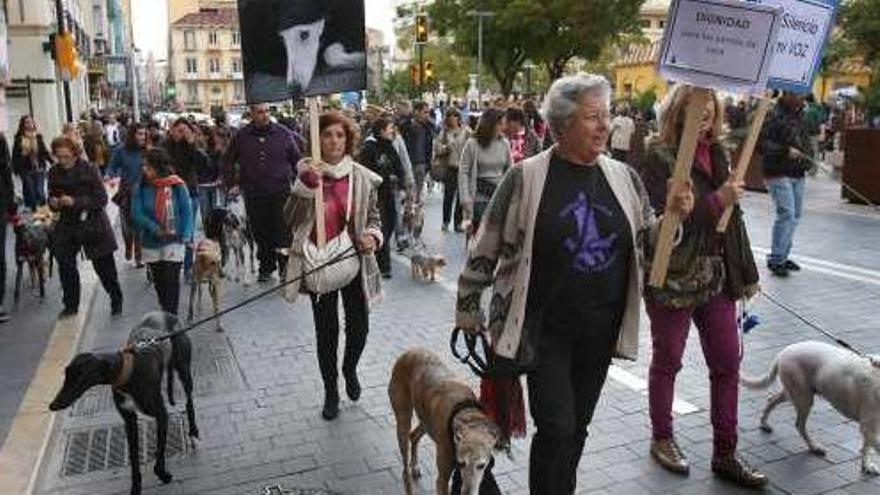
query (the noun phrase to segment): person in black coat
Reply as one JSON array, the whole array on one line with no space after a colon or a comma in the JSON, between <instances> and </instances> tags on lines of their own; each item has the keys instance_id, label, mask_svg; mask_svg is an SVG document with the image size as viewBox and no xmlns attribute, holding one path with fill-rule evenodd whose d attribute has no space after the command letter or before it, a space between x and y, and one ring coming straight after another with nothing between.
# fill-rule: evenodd
<instances>
[{"instance_id":1,"label":"person in black coat","mask_svg":"<svg viewBox=\"0 0 880 495\"><path fill-rule=\"evenodd\" d=\"M100 280L111 299L111 315L121 314L123 297L119 282L113 254L117 247L114 234L105 209L108 199L99 170L80 158L80 147L67 137L60 137L53 140L51 147L58 164L49 171L49 207L60 212L60 219L56 224L52 239L54 255L58 262L60 280L62 285L64 307L61 318L77 314L80 300L80 283L77 265L77 256L81 249L91 261Z\"/></svg>"},{"instance_id":2,"label":"person in black coat","mask_svg":"<svg viewBox=\"0 0 880 495\"><path fill-rule=\"evenodd\" d=\"M6 277L6 245L7 223L10 217L15 215L17 208L14 196L14 190L12 178L10 152L6 138L4 134L0 133L0 216L0 251L0 306L1 308L5 297ZM11 319L5 310L0 309L0 323L5 323Z\"/></svg>"},{"instance_id":3,"label":"person in black coat","mask_svg":"<svg viewBox=\"0 0 880 495\"><path fill-rule=\"evenodd\" d=\"M210 168L208 156L195 144L195 131L190 122L185 118L181 117L174 122L169 139L166 140L165 147L171 159L171 165L177 175L184 180L190 195L192 207L193 223L198 216L199 204L199 175ZM193 254L191 246L193 238L188 245L184 262L184 270L185 278L189 279L193 258ZM204 216L209 212L203 212Z\"/></svg>"},{"instance_id":4,"label":"person in black coat","mask_svg":"<svg viewBox=\"0 0 880 495\"><path fill-rule=\"evenodd\" d=\"M25 206L32 210L46 203L45 185L46 171L52 162L50 154L44 142L42 135L37 132L36 124L30 114L21 117L17 131L15 135L12 153L12 169L20 178L22 182L22 193Z\"/></svg>"},{"instance_id":5,"label":"person in black coat","mask_svg":"<svg viewBox=\"0 0 880 495\"><path fill-rule=\"evenodd\" d=\"M392 143L395 131L393 122L385 117L380 117L371 124L369 136L365 139L359 154L359 162L382 177L383 181L378 190L378 202L381 218L383 235L386 239L390 239L396 224L395 192L397 185L405 175L402 163ZM390 243L385 242L377 254L377 262L384 278L391 278Z\"/></svg>"}]
</instances>

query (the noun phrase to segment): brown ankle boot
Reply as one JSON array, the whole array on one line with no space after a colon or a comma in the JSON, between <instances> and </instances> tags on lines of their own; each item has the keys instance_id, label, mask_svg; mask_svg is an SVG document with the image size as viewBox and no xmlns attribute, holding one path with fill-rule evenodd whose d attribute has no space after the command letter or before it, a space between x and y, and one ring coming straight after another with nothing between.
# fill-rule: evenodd
<instances>
[{"instance_id":1,"label":"brown ankle boot","mask_svg":"<svg viewBox=\"0 0 880 495\"><path fill-rule=\"evenodd\" d=\"M736 484L744 488L757 489L763 489L768 483L768 476L753 468L735 454L731 454L721 457L714 458L712 462L712 470L715 475L722 479Z\"/></svg>"},{"instance_id":2,"label":"brown ankle boot","mask_svg":"<svg viewBox=\"0 0 880 495\"><path fill-rule=\"evenodd\" d=\"M662 440L653 440L651 446L650 452L652 456L661 466L670 471L677 474L687 475L689 472L689 465L687 459L673 439L664 439Z\"/></svg>"}]
</instances>

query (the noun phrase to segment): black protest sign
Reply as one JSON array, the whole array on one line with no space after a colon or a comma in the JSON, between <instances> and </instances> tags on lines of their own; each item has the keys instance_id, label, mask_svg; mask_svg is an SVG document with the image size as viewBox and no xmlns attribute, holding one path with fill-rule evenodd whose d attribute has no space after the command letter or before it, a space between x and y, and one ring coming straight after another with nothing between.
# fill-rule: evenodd
<instances>
[{"instance_id":1,"label":"black protest sign","mask_svg":"<svg viewBox=\"0 0 880 495\"><path fill-rule=\"evenodd\" d=\"M238 0L247 102L252 103L281 101L303 96L315 96L340 92L366 89L366 49L364 15L364 0Z\"/></svg>"}]
</instances>

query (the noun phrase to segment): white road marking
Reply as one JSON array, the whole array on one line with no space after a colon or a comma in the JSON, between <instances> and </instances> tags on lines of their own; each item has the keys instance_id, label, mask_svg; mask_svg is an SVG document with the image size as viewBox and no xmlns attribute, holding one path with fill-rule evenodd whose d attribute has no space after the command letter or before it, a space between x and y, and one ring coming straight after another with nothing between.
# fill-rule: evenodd
<instances>
[{"instance_id":1,"label":"white road marking","mask_svg":"<svg viewBox=\"0 0 880 495\"><path fill-rule=\"evenodd\" d=\"M790 258L799 263L804 269L845 279L875 285L880 285L880 271L873 270L845 264L833 262L811 257L797 255ZM753 246L752 249L755 254L764 255L769 254L770 250L766 248L758 246Z\"/></svg>"},{"instance_id":2,"label":"white road marking","mask_svg":"<svg viewBox=\"0 0 880 495\"><path fill-rule=\"evenodd\" d=\"M612 364L609 369L608 377L620 384L643 395L647 395L648 387L647 381L641 378L627 370L616 365ZM686 415L701 411L700 408L686 401L676 398L673 400L673 412L679 415ZM445 290L453 294L457 294L457 282L453 279L447 279L446 277L438 276L436 283ZM397 253L392 253L392 259L399 264L407 268L406 274L409 275L410 262L408 257L402 255Z\"/></svg>"}]
</instances>

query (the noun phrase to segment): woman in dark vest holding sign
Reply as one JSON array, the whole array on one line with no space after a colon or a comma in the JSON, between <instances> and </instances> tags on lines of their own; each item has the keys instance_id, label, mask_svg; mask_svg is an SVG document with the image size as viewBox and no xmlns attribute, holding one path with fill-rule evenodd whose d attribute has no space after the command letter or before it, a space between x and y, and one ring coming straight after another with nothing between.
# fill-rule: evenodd
<instances>
[{"instance_id":1,"label":"woman in dark vest holding sign","mask_svg":"<svg viewBox=\"0 0 880 495\"><path fill-rule=\"evenodd\" d=\"M758 488L767 484L767 477L749 466L736 455L740 342L736 319L736 300L753 296L758 290L758 276L741 213L736 203L743 193L743 183L729 176L728 158L720 142L724 110L714 92L704 111L698 144L690 177L696 199L693 214L683 221L680 238L671 255L666 283L662 289L648 288L645 299L651 323L653 350L649 381L650 414L653 432L651 454L660 465L675 473L688 474L689 464L673 438L672 416L675 376L682 366L682 358L691 322L698 328L706 361L710 370L711 394L711 417L714 434L713 471L717 476L745 487ZM650 143L642 168L642 176L653 207L659 215L665 208L668 182L673 173L688 105L694 94L694 88L679 84L667 97L661 115L659 136ZM716 233L716 225L728 205L736 207L725 234Z\"/></svg>"}]
</instances>

